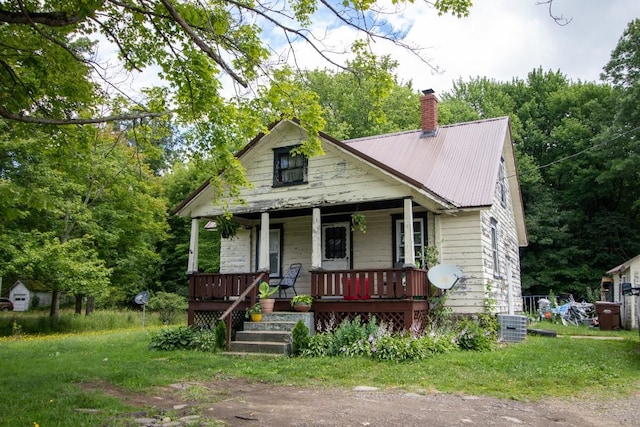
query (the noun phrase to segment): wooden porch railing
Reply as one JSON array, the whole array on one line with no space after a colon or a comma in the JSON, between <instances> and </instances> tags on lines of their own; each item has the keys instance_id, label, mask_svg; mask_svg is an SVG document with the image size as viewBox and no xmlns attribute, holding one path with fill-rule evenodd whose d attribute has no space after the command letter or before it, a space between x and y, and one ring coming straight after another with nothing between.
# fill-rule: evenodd
<instances>
[{"instance_id":1,"label":"wooden porch railing","mask_svg":"<svg viewBox=\"0 0 640 427\"><path fill-rule=\"evenodd\" d=\"M259 277L268 282L268 276L265 278L263 273L255 272L249 273L222 274L218 273L195 273L189 276L189 298L192 300L216 300L216 299L228 301L231 297L239 297L247 288L251 284ZM254 302L257 295L257 287L251 296Z\"/></svg>"},{"instance_id":2,"label":"wooden porch railing","mask_svg":"<svg viewBox=\"0 0 640 427\"><path fill-rule=\"evenodd\" d=\"M240 303L248 296L250 296L250 305L253 306L256 301L258 283L259 285L263 280L268 281L269 276L265 271L257 276L246 288L221 316L220 315L219 321L225 321L226 325L226 343L225 347L227 351L230 350L232 323L232 318L231 314Z\"/></svg>"},{"instance_id":3,"label":"wooden porch railing","mask_svg":"<svg viewBox=\"0 0 640 427\"><path fill-rule=\"evenodd\" d=\"M390 298L399 299L404 298L429 297L429 284L427 276L427 270L408 268L402 269L391 268L385 269L340 270L330 271L311 271L311 294L314 298L331 297L339 297L350 300L377 298Z\"/></svg>"}]
</instances>

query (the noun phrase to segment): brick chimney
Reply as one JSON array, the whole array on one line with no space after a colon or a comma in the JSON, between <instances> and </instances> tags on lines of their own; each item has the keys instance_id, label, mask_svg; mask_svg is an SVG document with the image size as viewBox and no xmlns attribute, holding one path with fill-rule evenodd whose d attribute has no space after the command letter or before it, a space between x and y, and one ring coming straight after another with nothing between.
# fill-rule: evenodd
<instances>
[{"instance_id":1,"label":"brick chimney","mask_svg":"<svg viewBox=\"0 0 640 427\"><path fill-rule=\"evenodd\" d=\"M421 98L421 126L423 133L423 137L433 136L437 133L438 125L438 111L437 106L438 102L433 89L428 89L423 91L423 95Z\"/></svg>"}]
</instances>

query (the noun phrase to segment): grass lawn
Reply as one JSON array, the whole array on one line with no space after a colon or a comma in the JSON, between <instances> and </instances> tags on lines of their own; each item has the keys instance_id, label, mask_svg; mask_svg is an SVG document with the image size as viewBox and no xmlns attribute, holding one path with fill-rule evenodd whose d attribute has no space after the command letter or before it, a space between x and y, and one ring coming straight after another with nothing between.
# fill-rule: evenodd
<instances>
[{"instance_id":1,"label":"grass lawn","mask_svg":"<svg viewBox=\"0 0 640 427\"><path fill-rule=\"evenodd\" d=\"M413 390L436 390L524 400L593 394L613 397L637 392L639 388L640 346L637 332L629 334L622 340L580 340L562 337L550 338L529 336L523 343L505 345L496 351L484 353L456 352L437 356L429 360L405 363L384 363L358 358L248 358L190 351L152 352L147 349L151 336L160 327L139 327L115 331L35 337L0 338L0 375L2 382L0 389L0 426L13 426L73 426L120 425L113 420L116 415L139 410L109 396L99 390L88 392L80 387L84 383L107 383L138 393L145 393L149 388L181 381L212 381L239 377L276 384L286 384L316 387L348 387L362 385ZM78 408L99 409L98 413L76 412Z\"/></svg>"}]
</instances>

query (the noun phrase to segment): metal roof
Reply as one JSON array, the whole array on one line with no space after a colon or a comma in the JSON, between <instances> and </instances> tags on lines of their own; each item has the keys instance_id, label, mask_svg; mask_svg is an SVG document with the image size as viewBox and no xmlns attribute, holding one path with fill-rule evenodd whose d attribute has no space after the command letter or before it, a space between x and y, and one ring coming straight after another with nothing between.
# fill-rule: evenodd
<instances>
[{"instance_id":1,"label":"metal roof","mask_svg":"<svg viewBox=\"0 0 640 427\"><path fill-rule=\"evenodd\" d=\"M492 204L504 144L509 135L509 117L503 117L438 127L437 135L423 137L422 130L367 137L344 141L348 146L422 184L427 189L461 207L487 206Z\"/></svg>"}]
</instances>

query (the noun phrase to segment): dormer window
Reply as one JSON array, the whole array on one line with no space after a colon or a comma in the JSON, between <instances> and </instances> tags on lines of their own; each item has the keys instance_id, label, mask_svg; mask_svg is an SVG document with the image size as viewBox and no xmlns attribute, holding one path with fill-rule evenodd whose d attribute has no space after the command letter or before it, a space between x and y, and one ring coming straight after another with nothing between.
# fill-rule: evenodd
<instances>
[{"instance_id":1,"label":"dormer window","mask_svg":"<svg viewBox=\"0 0 640 427\"><path fill-rule=\"evenodd\" d=\"M303 154L293 154L292 151L298 147L293 146L291 147L287 147L274 149L274 173L273 186L281 186L302 184L307 182L307 176L308 160Z\"/></svg>"}]
</instances>

